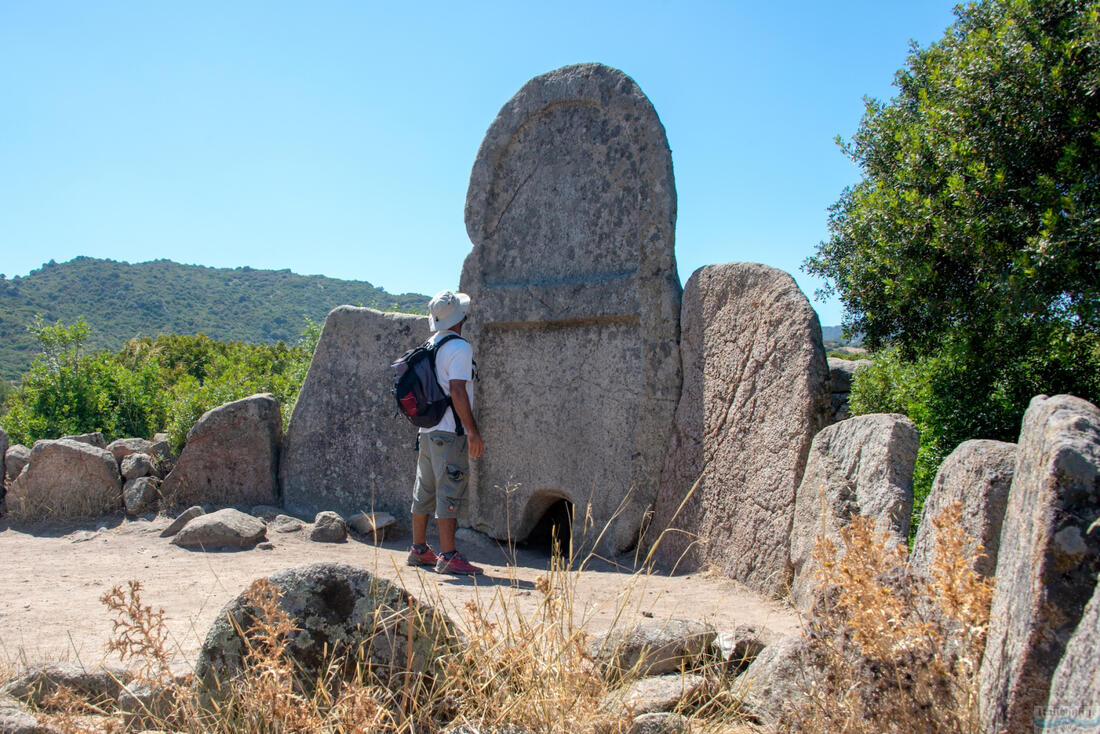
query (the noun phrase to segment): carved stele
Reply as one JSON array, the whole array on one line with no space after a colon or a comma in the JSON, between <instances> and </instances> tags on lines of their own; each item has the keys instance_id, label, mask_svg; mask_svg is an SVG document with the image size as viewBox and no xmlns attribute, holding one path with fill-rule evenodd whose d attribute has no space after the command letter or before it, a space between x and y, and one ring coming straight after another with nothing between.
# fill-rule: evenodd
<instances>
[{"instance_id":1,"label":"carved stele","mask_svg":"<svg viewBox=\"0 0 1100 734\"><path fill-rule=\"evenodd\" d=\"M824 425L829 404L828 369L817 316L790 274L754 263L731 263L700 268L689 279L683 297L681 345L684 380L652 527L646 542L656 543L655 558L668 568L695 569L708 565L760 592L783 596L791 579L790 542L796 493L814 434Z\"/></svg>"},{"instance_id":2,"label":"carved stele","mask_svg":"<svg viewBox=\"0 0 1100 734\"><path fill-rule=\"evenodd\" d=\"M465 262L460 287L474 299L467 335L473 343L481 379L477 386L476 409L487 451L472 471L470 525L496 538L523 538L552 504L563 499L574 504L573 540L591 543L603 533L598 546L617 552L634 545L647 508L653 503L681 380L677 344L681 290L673 253L676 204L671 158L665 132L654 109L634 81L621 72L595 63L562 68L529 81L501 110L482 143L471 176L464 218L474 247Z\"/></svg>"}]
</instances>

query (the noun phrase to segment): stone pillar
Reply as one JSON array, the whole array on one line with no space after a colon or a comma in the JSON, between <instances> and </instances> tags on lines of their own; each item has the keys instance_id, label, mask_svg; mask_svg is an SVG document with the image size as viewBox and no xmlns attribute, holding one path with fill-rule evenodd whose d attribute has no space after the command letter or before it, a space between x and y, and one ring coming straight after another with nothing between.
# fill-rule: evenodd
<instances>
[{"instance_id":1,"label":"stone pillar","mask_svg":"<svg viewBox=\"0 0 1100 734\"><path fill-rule=\"evenodd\" d=\"M563 499L574 505L573 540L601 538L600 547L615 552L635 545L645 513L655 500L660 470L680 384L678 345L680 288L673 252L676 199L669 146L655 110L633 80L619 71L596 63L562 68L531 80L503 107L487 133L472 171L466 207L466 228L474 246L464 265L460 288L474 298L467 335L474 346L481 380L476 387L476 411L486 445L485 455L473 468L470 525L496 538L524 538L551 504Z\"/></svg>"},{"instance_id":2,"label":"stone pillar","mask_svg":"<svg viewBox=\"0 0 1100 734\"><path fill-rule=\"evenodd\" d=\"M709 564L756 590L777 596L785 594L791 578L790 541L796 493L814 434L825 424L829 402L828 371L818 318L792 277L776 269L750 262L707 266L693 273L684 292L681 345L684 379L649 542L658 542L654 556L665 566L689 570Z\"/></svg>"}]
</instances>

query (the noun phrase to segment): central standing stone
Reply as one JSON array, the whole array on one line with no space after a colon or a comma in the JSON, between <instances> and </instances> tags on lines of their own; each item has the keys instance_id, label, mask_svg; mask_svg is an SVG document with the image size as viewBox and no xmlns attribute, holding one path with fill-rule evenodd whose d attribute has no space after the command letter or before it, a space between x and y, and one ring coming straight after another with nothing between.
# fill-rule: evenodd
<instances>
[{"instance_id":1,"label":"central standing stone","mask_svg":"<svg viewBox=\"0 0 1100 734\"><path fill-rule=\"evenodd\" d=\"M634 81L621 72L595 63L562 68L529 81L502 109L485 137L472 172L464 219L474 248L464 264L461 286L474 300L467 334L474 343L480 378L475 407L487 448L473 469L469 523L499 539L526 537L551 506L563 500L574 505L573 540L590 546L607 526L598 546L618 552L635 545L646 510L653 504L680 385L678 341L681 290L673 253L676 200L671 158L665 131L654 109Z\"/></svg>"}]
</instances>

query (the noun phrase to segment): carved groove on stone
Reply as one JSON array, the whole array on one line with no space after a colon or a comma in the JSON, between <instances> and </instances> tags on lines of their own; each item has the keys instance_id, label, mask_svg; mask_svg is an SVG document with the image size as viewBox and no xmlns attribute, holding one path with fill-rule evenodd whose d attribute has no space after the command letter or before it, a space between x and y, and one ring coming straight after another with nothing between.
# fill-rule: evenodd
<instances>
[{"instance_id":1,"label":"carved groove on stone","mask_svg":"<svg viewBox=\"0 0 1100 734\"><path fill-rule=\"evenodd\" d=\"M637 268L625 270L581 276L553 278L521 281L499 281L487 280L484 284L486 288L501 289L539 287L563 285L584 285L598 283L606 283L619 280L626 280L637 275Z\"/></svg>"},{"instance_id":2,"label":"carved groove on stone","mask_svg":"<svg viewBox=\"0 0 1100 734\"><path fill-rule=\"evenodd\" d=\"M535 330L570 329L580 327L611 325L621 325L636 326L640 325L640 320L637 316L625 315L610 316L568 319L549 321L495 321L485 325L486 331L505 330Z\"/></svg>"}]
</instances>

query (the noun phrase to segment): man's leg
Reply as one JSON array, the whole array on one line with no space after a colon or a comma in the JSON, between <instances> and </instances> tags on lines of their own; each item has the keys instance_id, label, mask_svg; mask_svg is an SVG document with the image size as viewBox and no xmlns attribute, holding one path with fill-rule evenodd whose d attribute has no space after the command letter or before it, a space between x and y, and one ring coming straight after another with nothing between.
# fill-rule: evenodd
<instances>
[{"instance_id":1,"label":"man's leg","mask_svg":"<svg viewBox=\"0 0 1100 734\"><path fill-rule=\"evenodd\" d=\"M441 552L435 567L436 572L460 575L479 575L483 570L472 565L457 552L455 542L457 519L465 502L469 476L467 437L450 434L442 439L442 461L435 466L437 487L436 517L440 538Z\"/></svg>"},{"instance_id":2,"label":"man's leg","mask_svg":"<svg viewBox=\"0 0 1100 734\"><path fill-rule=\"evenodd\" d=\"M413 490L413 502L411 507L413 542L409 552L408 563L413 566L434 566L438 559L426 542L426 535L430 512L434 511L436 500L436 492L435 475L430 454L425 440L419 442L419 449L416 479Z\"/></svg>"},{"instance_id":3,"label":"man's leg","mask_svg":"<svg viewBox=\"0 0 1100 734\"><path fill-rule=\"evenodd\" d=\"M417 545L426 545L426 538L427 528L430 516L427 514L414 514L412 516L412 529L413 543ZM454 530L452 527L451 535L452 549L453 547L453 540ZM441 530L441 541L442 539L442 528Z\"/></svg>"},{"instance_id":4,"label":"man's leg","mask_svg":"<svg viewBox=\"0 0 1100 734\"><path fill-rule=\"evenodd\" d=\"M437 523L440 540L440 550L444 553L449 553L456 550L455 537L457 522L456 518L437 518Z\"/></svg>"}]
</instances>

